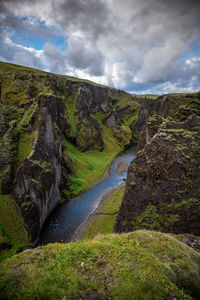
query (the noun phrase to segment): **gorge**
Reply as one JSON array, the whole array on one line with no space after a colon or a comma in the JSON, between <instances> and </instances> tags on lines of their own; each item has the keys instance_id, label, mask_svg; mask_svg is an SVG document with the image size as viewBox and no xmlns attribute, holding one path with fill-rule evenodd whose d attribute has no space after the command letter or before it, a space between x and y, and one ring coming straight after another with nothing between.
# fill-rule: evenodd
<instances>
[{"instance_id":1,"label":"gorge","mask_svg":"<svg viewBox=\"0 0 200 300\"><path fill-rule=\"evenodd\" d=\"M129 262L134 265L132 255L139 261L139 277L133 279L138 290L142 289L143 280L153 300L153 292L157 293L157 299L170 299L170 294L176 293L180 299L198 299L200 282L199 274L200 266L200 257L198 253L181 242L177 234L189 234L198 241L200 233L199 221L200 213L200 92L188 94L149 95L139 96L81 79L49 73L16 65L0 62L0 235L1 259L13 256L2 264L3 279L1 283L4 299L11 299L17 290L18 299L27 299L28 290L22 295L17 286L18 282L9 270L19 268L14 265L22 266L24 276L39 283L40 279L35 275L30 275L29 258L35 269L41 263L40 271L45 282L49 267L51 276L47 286L51 286L54 275L58 281L66 283L62 275L67 265L69 273L75 276L69 283L74 287L83 285L87 292L82 299L108 299L116 296L119 292L113 282L117 282L118 274L125 285L125 278L131 279ZM125 191L113 231L122 235L97 236L94 240L79 243L53 244L26 250L16 256L12 255L36 243L41 233L41 242L70 241L73 234L82 223L98 205L103 191L119 184L126 174L115 174L116 162L120 161L119 153L125 156L130 147L137 146L135 159L132 153L126 157L128 168ZM90 189L112 163L111 176L96 187ZM55 216L50 223L49 236L44 237L42 228L49 216L55 212ZM76 291L66 296L66 288L62 287L63 291L57 299L79 299ZM37 283L33 289L37 300L45 296L48 291L39 289L37 298ZM162 287L156 291L147 286L149 281L153 285L156 279ZM74 213L76 221L72 232L70 226L71 208ZM15 288L7 292L8 274L13 279L12 283ZM87 279L91 277L94 282L95 271L98 283L95 288ZM55 275L54 259L61 268ZM99 298L88 297L92 290ZM63 223L56 224L56 210L59 221L63 218ZM62 207L66 207L66 214L61 218L63 212ZM63 228L64 235L60 235L59 226ZM185 275L181 270L185 266ZM92 205L91 199L96 199ZM126 267L122 269L123 261ZM53 299L53 293L48 298ZM115 263L119 260L119 266ZM108 269L104 263L105 259Z\"/></svg>"}]
</instances>

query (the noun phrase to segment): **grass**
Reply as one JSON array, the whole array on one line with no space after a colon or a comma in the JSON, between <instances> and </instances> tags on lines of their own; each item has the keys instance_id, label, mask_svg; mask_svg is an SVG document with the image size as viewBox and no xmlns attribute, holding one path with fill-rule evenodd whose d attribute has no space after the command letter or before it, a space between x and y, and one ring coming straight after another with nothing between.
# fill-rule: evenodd
<instances>
[{"instance_id":1,"label":"grass","mask_svg":"<svg viewBox=\"0 0 200 300\"><path fill-rule=\"evenodd\" d=\"M65 105L67 113L68 118L72 128L73 137L74 136L76 135L76 121L74 115L74 113L76 109L76 104L78 95L74 89L73 90L72 96L66 98L65 101Z\"/></svg>"},{"instance_id":2,"label":"grass","mask_svg":"<svg viewBox=\"0 0 200 300\"><path fill-rule=\"evenodd\" d=\"M44 76L49 75L53 75L59 78L65 78L72 81L79 82L86 82L95 86L105 87L110 89L110 87L105 85L103 85L93 82L89 80L78 78L72 76L55 74L48 72L43 71L41 70L28 67L11 63L4 62L0 61L0 74L19 73L21 74L26 73L31 73L37 75L42 75Z\"/></svg>"},{"instance_id":3,"label":"grass","mask_svg":"<svg viewBox=\"0 0 200 300\"><path fill-rule=\"evenodd\" d=\"M3 262L0 271L0 298L5 300L8 299L58 299L96 299L116 299L127 300L132 299L137 300L194 299L190 294L198 296L200 284L200 281L198 273L200 265L199 255L195 251L172 237L162 233L141 230L126 234L99 235L94 240L86 241L80 243L54 244L49 244L45 246L34 249L27 250Z\"/></svg>"},{"instance_id":4,"label":"grass","mask_svg":"<svg viewBox=\"0 0 200 300\"><path fill-rule=\"evenodd\" d=\"M139 98L147 98L155 100L161 95L153 94L143 94L141 95L134 95L134 97Z\"/></svg>"},{"instance_id":5,"label":"grass","mask_svg":"<svg viewBox=\"0 0 200 300\"><path fill-rule=\"evenodd\" d=\"M96 180L101 177L112 161L116 156L122 149L122 148L118 143L116 139L112 135L112 129L104 127L103 135L104 145L104 151L100 152L96 150L89 150L85 152L81 152L73 145L69 141L65 140L67 151L74 163L76 172L76 176L71 176L72 182L72 191L74 195L77 195L91 186L94 182Z\"/></svg>"},{"instance_id":6,"label":"grass","mask_svg":"<svg viewBox=\"0 0 200 300\"><path fill-rule=\"evenodd\" d=\"M18 144L18 159L20 164L22 163L24 159L28 157L32 150L34 139L35 139L36 131L33 131L30 135L26 133L21 133L20 136Z\"/></svg>"},{"instance_id":7,"label":"grass","mask_svg":"<svg viewBox=\"0 0 200 300\"><path fill-rule=\"evenodd\" d=\"M96 214L92 219L88 226L83 234L83 239L89 239L93 238L98 234L108 234L113 232L113 229L118 210L122 200L124 194L125 188L124 186L117 189L113 190L106 195L100 207L97 209ZM108 214L114 214L112 215L106 215Z\"/></svg>"},{"instance_id":8,"label":"grass","mask_svg":"<svg viewBox=\"0 0 200 300\"><path fill-rule=\"evenodd\" d=\"M48 73L37 69L32 68L19 65L5 62L0 61L0 74L5 74L14 73L18 72L21 73L25 72L32 73L40 75L44 75Z\"/></svg>"},{"instance_id":9,"label":"grass","mask_svg":"<svg viewBox=\"0 0 200 300\"><path fill-rule=\"evenodd\" d=\"M9 250L4 250L0 252L0 260L2 260L9 256L15 254L17 250L23 247L28 244L28 239L24 228L23 221L20 211L19 207L16 204L14 200L11 195L4 195L0 194L0 225L3 235L9 242L12 246L13 247Z\"/></svg>"}]
</instances>

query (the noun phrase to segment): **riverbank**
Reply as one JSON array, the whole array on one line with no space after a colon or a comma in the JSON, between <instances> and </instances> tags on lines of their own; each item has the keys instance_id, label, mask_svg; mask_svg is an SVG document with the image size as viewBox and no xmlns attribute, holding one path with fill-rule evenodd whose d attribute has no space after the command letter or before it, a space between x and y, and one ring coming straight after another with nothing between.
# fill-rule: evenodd
<instances>
[{"instance_id":1,"label":"riverbank","mask_svg":"<svg viewBox=\"0 0 200 300\"><path fill-rule=\"evenodd\" d=\"M101 234L108 234L113 232L113 229L115 221L124 193L125 187L125 183L124 185L123 183L118 186L114 188L109 190L102 198L100 204L97 208L82 225L71 240L76 241L91 239L95 237L96 235Z\"/></svg>"},{"instance_id":2,"label":"riverbank","mask_svg":"<svg viewBox=\"0 0 200 300\"><path fill-rule=\"evenodd\" d=\"M45 223L39 239L39 244L44 244L52 242L58 242L62 241L69 242L76 234L85 222L93 213L99 206L102 202L102 198L106 192L118 186L124 182L123 180L126 176L126 170L122 170L120 167L120 172L116 172L119 170L119 166L129 165L135 154L135 147L131 147L120 154L114 159L109 169L109 175L107 179L101 177L100 179L101 183L96 182L96 184L86 192L70 200L66 203L59 205ZM104 176L108 176L108 172L104 172Z\"/></svg>"}]
</instances>

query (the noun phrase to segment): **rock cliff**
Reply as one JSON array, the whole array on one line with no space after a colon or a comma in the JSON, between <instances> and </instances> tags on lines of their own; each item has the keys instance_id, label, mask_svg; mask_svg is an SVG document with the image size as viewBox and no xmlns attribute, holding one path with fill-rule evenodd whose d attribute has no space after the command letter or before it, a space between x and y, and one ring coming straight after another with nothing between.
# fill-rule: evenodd
<instances>
[{"instance_id":1,"label":"rock cliff","mask_svg":"<svg viewBox=\"0 0 200 300\"><path fill-rule=\"evenodd\" d=\"M25 158L21 166L17 170L14 183L14 197L21 209L24 220L25 226L31 239L35 240L46 218L52 210L58 203L60 199L59 189L61 178L62 141L62 132L64 132L66 126L65 119L65 107L63 99L50 95L39 95L35 100L38 106L39 113L37 131L32 150L29 156Z\"/></svg>"},{"instance_id":2,"label":"rock cliff","mask_svg":"<svg viewBox=\"0 0 200 300\"><path fill-rule=\"evenodd\" d=\"M130 231L143 228L176 233L191 233L196 235L200 235L200 226L199 222L200 216L200 153L199 149L200 145L200 117L195 114L188 116L186 115L183 121L174 121L169 118L165 119L156 115L149 119L144 130L139 137L138 148L136 157L131 163L128 170L127 181L125 193L115 225L115 231L119 232Z\"/></svg>"},{"instance_id":3,"label":"rock cliff","mask_svg":"<svg viewBox=\"0 0 200 300\"><path fill-rule=\"evenodd\" d=\"M199 142L197 137L198 127L199 105L200 93L188 95L174 94L157 97L138 97L125 92L73 77L56 75L36 70L10 64L0 63L3 67L0 73L0 204L4 205L5 210L12 210L13 206L5 205L4 199L10 199L10 204L16 202L20 208L24 221L24 225L31 241L36 241L45 220L58 203L65 201L91 186L95 179L101 176L112 160L120 151L136 142L139 134L137 159L130 165L125 197L122 206L118 219L116 227L119 231L130 230L140 222L132 226L132 217L137 217L142 213L155 214L158 225L153 227L166 231L170 227L166 225L169 219L171 231L176 227L178 233L183 230L184 220L191 217L187 211L195 213L188 232L197 233L198 229L192 229L196 221L198 214L199 189L193 187L199 183L198 158L197 146ZM12 232L8 233L5 221L0 215L0 229L12 244ZM136 203L140 207L135 209L132 198L133 193L142 200ZM184 218L180 217L180 208L184 207ZM154 118L148 123L149 117L155 114L160 117ZM162 222L158 217L162 212L165 216ZM179 219L183 220L178 231L178 224ZM11 211L10 216L16 213ZM166 203L163 207L160 203Z\"/></svg>"},{"instance_id":4,"label":"rock cliff","mask_svg":"<svg viewBox=\"0 0 200 300\"><path fill-rule=\"evenodd\" d=\"M7 194L12 201L16 201L21 210L25 228L31 241L36 241L46 218L60 201L65 201L91 185L96 178L101 175L114 157L122 150L134 142L132 129L136 120L131 117L136 115L141 105L137 100L125 92L75 78L51 74L35 70L4 63L0 63L5 71L8 65L8 72L0 72L0 161L0 203ZM102 168L98 173L96 169L96 158L100 155L102 162ZM4 228L4 221L0 218L0 225Z\"/></svg>"}]
</instances>

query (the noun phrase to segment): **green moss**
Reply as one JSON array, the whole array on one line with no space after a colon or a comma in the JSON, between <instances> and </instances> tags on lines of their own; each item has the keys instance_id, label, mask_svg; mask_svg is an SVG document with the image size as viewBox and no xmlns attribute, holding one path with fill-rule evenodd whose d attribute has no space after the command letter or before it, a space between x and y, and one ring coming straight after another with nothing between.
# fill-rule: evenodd
<instances>
[{"instance_id":1,"label":"green moss","mask_svg":"<svg viewBox=\"0 0 200 300\"><path fill-rule=\"evenodd\" d=\"M76 127L77 121L75 116L76 106L76 105L78 94L75 89L76 88L72 87L72 94L69 96L65 96L64 94L65 99L65 103L66 109L67 118L70 122L72 128L72 132L74 137L76 136Z\"/></svg>"},{"instance_id":2,"label":"green moss","mask_svg":"<svg viewBox=\"0 0 200 300\"><path fill-rule=\"evenodd\" d=\"M22 131L26 132L31 121L32 121L32 124L34 120L36 123L36 118L35 114L36 114L38 110L38 106L36 100L30 107L23 115L23 116L18 124L18 131ZM18 110L18 114L21 118L21 114L23 111L22 109L20 113L20 110ZM35 117L35 120L32 119Z\"/></svg>"},{"instance_id":3,"label":"green moss","mask_svg":"<svg viewBox=\"0 0 200 300\"><path fill-rule=\"evenodd\" d=\"M86 150L92 146L93 149L101 150L101 145L100 147L99 142L98 135L100 134L97 130L92 124L91 121L85 118L81 121L81 122L77 136L77 143L78 147L81 151L85 151Z\"/></svg>"},{"instance_id":4,"label":"green moss","mask_svg":"<svg viewBox=\"0 0 200 300\"><path fill-rule=\"evenodd\" d=\"M0 284L1 298L6 299L63 299L79 299L92 297L92 294L98 297L105 297L109 299L118 299L125 300L134 299L139 300L170 299L173 293L178 300L194 299L189 295L192 293L197 296L199 292L200 281L198 273L200 265L199 256L196 252L172 237L157 232L143 231L137 231L129 234L97 236L95 240L78 243L58 244L49 244L43 247L25 251L15 256L4 262L1 266L0 273L1 279Z\"/></svg>"},{"instance_id":5,"label":"green moss","mask_svg":"<svg viewBox=\"0 0 200 300\"><path fill-rule=\"evenodd\" d=\"M169 212L172 212L178 209L185 210L189 210L192 205L196 205L197 207L200 206L200 201L197 199L196 198L184 199L184 195L186 191L178 191L179 196L181 200L180 202L173 202L169 204L167 209L168 209Z\"/></svg>"},{"instance_id":6,"label":"green moss","mask_svg":"<svg viewBox=\"0 0 200 300\"><path fill-rule=\"evenodd\" d=\"M14 77L9 77L5 80L4 80L1 86L1 95L2 103L5 105L11 105L9 106L15 105L19 105L26 104L28 100L26 92L27 92L27 87L25 83L21 80L17 79L14 79Z\"/></svg>"},{"instance_id":7,"label":"green moss","mask_svg":"<svg viewBox=\"0 0 200 300\"><path fill-rule=\"evenodd\" d=\"M2 244L6 244L9 245L9 240L6 233L1 224L0 225L0 248Z\"/></svg>"},{"instance_id":8,"label":"green moss","mask_svg":"<svg viewBox=\"0 0 200 300\"><path fill-rule=\"evenodd\" d=\"M132 186L135 186L136 183L133 181L132 180L129 184Z\"/></svg>"},{"instance_id":9,"label":"green moss","mask_svg":"<svg viewBox=\"0 0 200 300\"><path fill-rule=\"evenodd\" d=\"M3 228L4 235L9 241L9 242L12 246L13 247L9 250L0 251L0 260L1 260L16 253L17 250L23 247L28 244L28 240L23 224L23 219L21 215L20 209L19 209L11 195L1 195L0 193L0 224L1 228Z\"/></svg>"},{"instance_id":10,"label":"green moss","mask_svg":"<svg viewBox=\"0 0 200 300\"><path fill-rule=\"evenodd\" d=\"M131 223L134 227L136 229L143 227L141 228L151 229L153 228L159 230L161 226L160 227L160 222L161 216L159 215L157 211L156 206L149 204L145 210L138 216L134 218L134 219Z\"/></svg>"},{"instance_id":11,"label":"green moss","mask_svg":"<svg viewBox=\"0 0 200 300\"><path fill-rule=\"evenodd\" d=\"M119 141L123 148L124 147L129 145L132 138L132 132L130 128L124 124L123 124L120 126L116 127L113 129L114 135Z\"/></svg>"},{"instance_id":12,"label":"green moss","mask_svg":"<svg viewBox=\"0 0 200 300\"><path fill-rule=\"evenodd\" d=\"M125 123L128 127L133 124L133 126L136 122L138 118L138 109L137 111L132 114L133 115L128 115L126 119L125 118Z\"/></svg>"},{"instance_id":13,"label":"green moss","mask_svg":"<svg viewBox=\"0 0 200 300\"><path fill-rule=\"evenodd\" d=\"M106 128L104 125L103 130L104 151L100 152L97 150L89 150L85 152L81 152L73 145L65 139L64 141L66 146L67 152L73 161L74 163L74 168L76 172L75 176L71 176L72 184L72 191L75 196L82 191L90 187L94 182L97 179L101 176L117 154L122 150L122 147L118 144L117 140L113 137L111 128Z\"/></svg>"},{"instance_id":14,"label":"green moss","mask_svg":"<svg viewBox=\"0 0 200 300\"><path fill-rule=\"evenodd\" d=\"M23 161L23 160L29 156L31 152L33 147L33 143L36 136L36 131L33 131L30 135L26 133L21 133L20 136L18 144L18 158L20 165Z\"/></svg>"},{"instance_id":15,"label":"green moss","mask_svg":"<svg viewBox=\"0 0 200 300\"><path fill-rule=\"evenodd\" d=\"M97 112L99 113L93 114L91 115L98 121L101 126L102 124L103 115L102 112Z\"/></svg>"},{"instance_id":16,"label":"green moss","mask_svg":"<svg viewBox=\"0 0 200 300\"><path fill-rule=\"evenodd\" d=\"M141 95L134 95L134 97L139 98L147 98L155 100L159 97L159 95L153 94L143 94Z\"/></svg>"},{"instance_id":17,"label":"green moss","mask_svg":"<svg viewBox=\"0 0 200 300\"><path fill-rule=\"evenodd\" d=\"M174 226L174 224L180 220L180 216L173 210L171 206L166 203L162 203L162 201L160 201L161 208L159 209L162 209L162 215L158 210L158 209L155 205L151 204L149 204L146 208L141 214L134 218L134 219L131 223L135 231L136 230L140 228L150 229L159 230L165 231L165 228L168 228L168 232L170 227Z\"/></svg>"}]
</instances>

